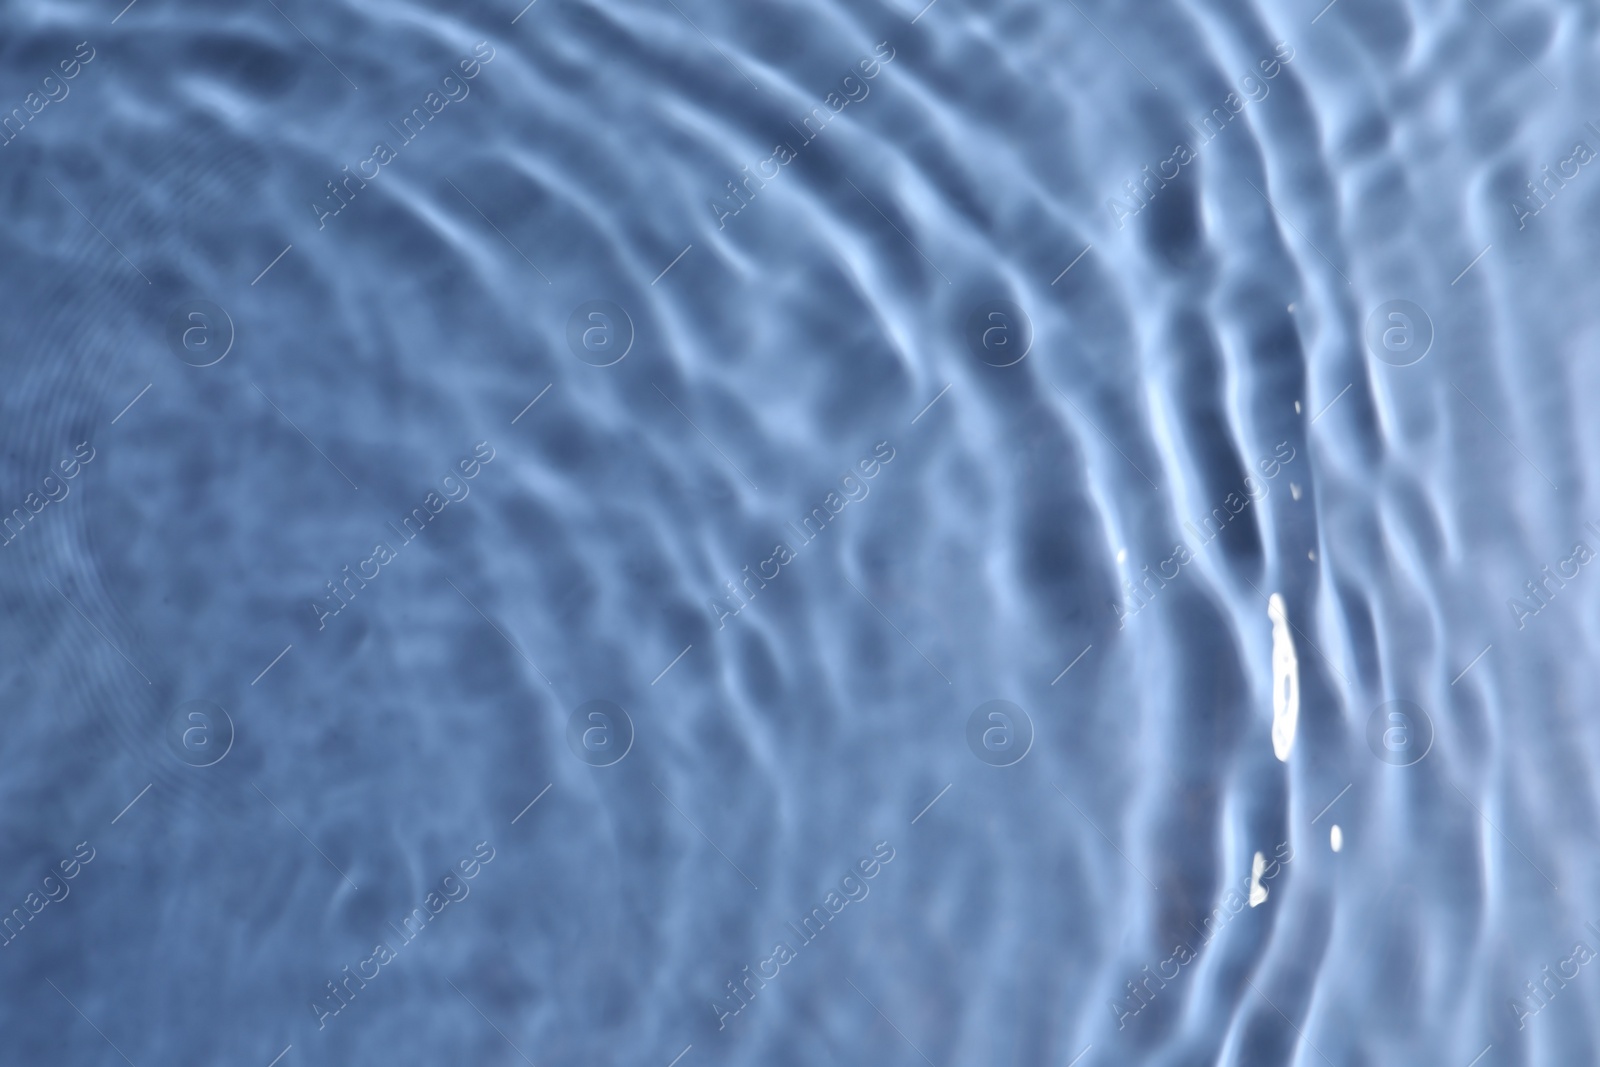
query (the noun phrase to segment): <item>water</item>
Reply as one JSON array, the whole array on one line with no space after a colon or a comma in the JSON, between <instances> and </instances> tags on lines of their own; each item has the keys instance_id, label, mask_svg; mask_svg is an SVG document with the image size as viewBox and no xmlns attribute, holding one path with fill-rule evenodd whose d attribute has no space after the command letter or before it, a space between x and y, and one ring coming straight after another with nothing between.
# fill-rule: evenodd
<instances>
[{"instance_id":1,"label":"water","mask_svg":"<svg viewBox=\"0 0 1600 1067\"><path fill-rule=\"evenodd\" d=\"M1577 1064L1594 1060L1600 918L1590 869L1599 737L1584 711L1597 641L1593 310L1597 16L1587 4L1001 4L728 6L694 2L200 6L142 1L12 9L0 87L4 213L4 768L2 1061L23 1064L1080 1064Z\"/></svg>"}]
</instances>

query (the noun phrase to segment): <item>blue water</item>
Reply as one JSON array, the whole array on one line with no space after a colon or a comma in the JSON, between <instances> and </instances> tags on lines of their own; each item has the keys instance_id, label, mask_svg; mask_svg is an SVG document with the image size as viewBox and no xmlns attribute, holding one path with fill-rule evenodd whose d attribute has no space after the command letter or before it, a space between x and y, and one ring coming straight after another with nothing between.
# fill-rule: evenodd
<instances>
[{"instance_id":1,"label":"blue water","mask_svg":"<svg viewBox=\"0 0 1600 1067\"><path fill-rule=\"evenodd\" d=\"M0 491L5 731L0 732L0 1063L94 1065L1189 1065L1585 1065L1598 1057L1600 906L1593 870L1600 736L1587 709L1600 633L1600 440L1593 428L1600 18L1589 3L1074 2L719 5L702 0L462 4L12 4L0 64Z\"/></svg>"}]
</instances>

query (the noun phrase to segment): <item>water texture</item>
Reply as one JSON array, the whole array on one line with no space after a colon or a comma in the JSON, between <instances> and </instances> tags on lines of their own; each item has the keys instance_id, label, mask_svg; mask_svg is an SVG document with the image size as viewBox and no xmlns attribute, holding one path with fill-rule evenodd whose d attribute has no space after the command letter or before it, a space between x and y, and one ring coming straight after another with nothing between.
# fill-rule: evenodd
<instances>
[{"instance_id":1,"label":"water texture","mask_svg":"<svg viewBox=\"0 0 1600 1067\"><path fill-rule=\"evenodd\" d=\"M1587 708L1600 636L1600 440L1593 427L1600 9L1585 2L823 2L243 3L11 3L0 21L0 585L6 729L0 735L0 1064L621 1065L1573 1065L1600 1056L1600 905L1594 872L1600 732Z\"/></svg>"}]
</instances>

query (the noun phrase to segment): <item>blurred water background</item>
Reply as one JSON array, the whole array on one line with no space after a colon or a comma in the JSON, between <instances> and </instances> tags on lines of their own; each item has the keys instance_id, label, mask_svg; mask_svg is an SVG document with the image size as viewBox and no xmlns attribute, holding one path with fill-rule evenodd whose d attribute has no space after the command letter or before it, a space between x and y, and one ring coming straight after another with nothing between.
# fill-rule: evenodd
<instances>
[{"instance_id":1,"label":"blurred water background","mask_svg":"<svg viewBox=\"0 0 1600 1067\"><path fill-rule=\"evenodd\" d=\"M5 717L0 775L0 1062L19 1064L486 1064L1567 1065L1595 1061L1600 933L1592 862L1600 736L1588 707L1600 640L1594 362L1600 11L1585 2L1008 2L715 4L702 0L435 4L52 2L6 6L0 79L0 491Z\"/></svg>"}]
</instances>

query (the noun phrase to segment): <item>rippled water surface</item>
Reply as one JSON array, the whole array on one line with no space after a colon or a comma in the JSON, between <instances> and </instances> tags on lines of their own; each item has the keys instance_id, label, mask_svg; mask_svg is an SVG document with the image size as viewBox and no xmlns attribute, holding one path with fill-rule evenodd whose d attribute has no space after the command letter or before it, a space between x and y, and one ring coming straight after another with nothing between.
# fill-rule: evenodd
<instances>
[{"instance_id":1,"label":"rippled water surface","mask_svg":"<svg viewBox=\"0 0 1600 1067\"><path fill-rule=\"evenodd\" d=\"M540 0L454 5L89 0L8 6L0 67L0 496L5 722L0 779L0 1064L417 1064L1442 1065L1585 1064L1600 1056L1594 690L1600 597L1595 396L1600 10L1584 2L830 3Z\"/></svg>"}]
</instances>

